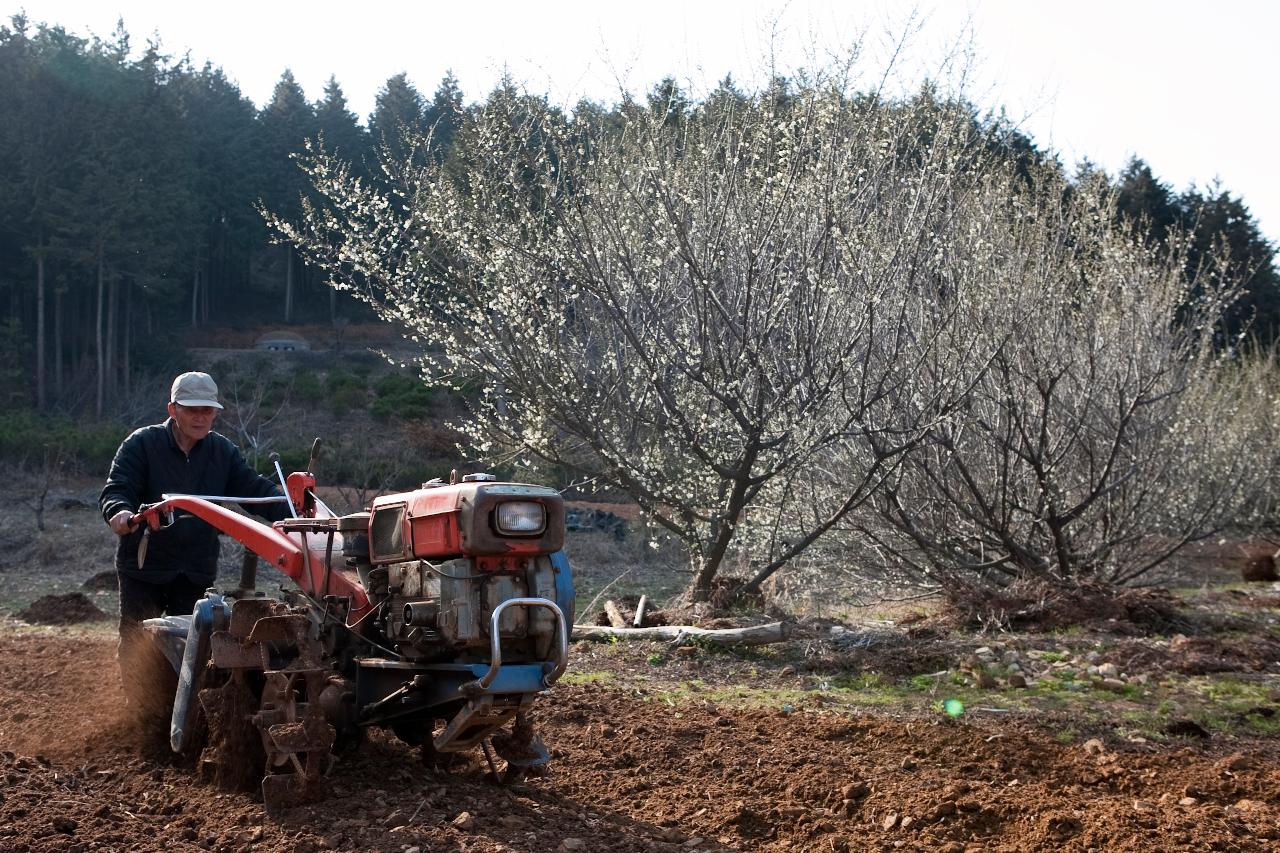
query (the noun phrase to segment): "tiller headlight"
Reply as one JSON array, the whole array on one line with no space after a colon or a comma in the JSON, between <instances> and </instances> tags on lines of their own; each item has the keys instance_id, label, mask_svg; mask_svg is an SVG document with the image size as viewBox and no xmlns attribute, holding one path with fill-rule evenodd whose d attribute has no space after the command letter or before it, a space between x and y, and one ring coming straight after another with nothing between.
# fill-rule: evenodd
<instances>
[{"instance_id":1,"label":"tiller headlight","mask_svg":"<svg viewBox=\"0 0 1280 853\"><path fill-rule=\"evenodd\" d=\"M529 501L510 501L499 504L496 508L494 517L496 530L501 534L513 536L538 536L546 529L546 509L541 503Z\"/></svg>"}]
</instances>

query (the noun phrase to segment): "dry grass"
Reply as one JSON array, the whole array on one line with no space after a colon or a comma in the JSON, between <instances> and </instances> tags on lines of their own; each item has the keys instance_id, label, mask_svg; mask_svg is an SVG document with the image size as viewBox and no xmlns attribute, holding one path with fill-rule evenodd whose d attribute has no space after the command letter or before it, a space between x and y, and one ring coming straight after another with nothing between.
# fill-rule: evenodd
<instances>
[{"instance_id":1,"label":"dry grass","mask_svg":"<svg viewBox=\"0 0 1280 853\"><path fill-rule=\"evenodd\" d=\"M14 614L42 595L78 592L86 580L99 572L112 569L116 539L101 520L96 505L96 491L101 485L87 478L64 480L50 487L45 499L44 530L38 530L35 507L37 494L42 487L33 476L18 469L0 472L7 485L0 507L0 612ZM118 609L114 593L90 594L99 608L112 614Z\"/></svg>"},{"instance_id":2,"label":"dry grass","mask_svg":"<svg viewBox=\"0 0 1280 853\"><path fill-rule=\"evenodd\" d=\"M612 533L596 531L574 531L567 534L565 550L573 570L579 606L584 606L599 592L608 585L608 595L613 597L647 594L658 604L662 605L672 601L680 595L690 578L685 561L674 543L661 543L657 548L651 547L644 534L643 528L634 523L628 526L625 538L618 540Z\"/></svg>"}]
</instances>

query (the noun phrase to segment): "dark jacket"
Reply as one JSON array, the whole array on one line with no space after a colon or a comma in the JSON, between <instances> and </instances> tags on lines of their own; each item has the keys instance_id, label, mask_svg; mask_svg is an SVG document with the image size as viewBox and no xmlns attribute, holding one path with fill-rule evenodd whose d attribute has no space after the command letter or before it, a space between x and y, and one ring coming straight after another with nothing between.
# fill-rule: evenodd
<instances>
[{"instance_id":1,"label":"dark jacket","mask_svg":"<svg viewBox=\"0 0 1280 853\"><path fill-rule=\"evenodd\" d=\"M100 507L105 521L122 510L136 511L140 505L157 503L164 493L245 497L262 497L281 494L276 484L253 471L232 441L214 431L193 446L188 456L176 443L170 419L163 423L138 429L122 443L113 460L108 478L100 496ZM212 583L216 576L219 545L216 529L194 516L178 510L173 525L152 533L142 569L138 567L137 558L142 529L120 538L115 560L116 568L122 575L156 583L168 583L181 574L199 583ZM288 516L285 504L246 504L244 508L272 522Z\"/></svg>"}]
</instances>

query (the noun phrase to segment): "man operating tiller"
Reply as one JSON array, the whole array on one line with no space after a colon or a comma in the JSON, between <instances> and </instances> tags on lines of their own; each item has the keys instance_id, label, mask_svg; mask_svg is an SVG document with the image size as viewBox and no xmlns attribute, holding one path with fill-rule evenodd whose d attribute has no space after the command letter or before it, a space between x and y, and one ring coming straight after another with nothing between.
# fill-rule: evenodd
<instances>
[{"instance_id":1,"label":"man operating tiller","mask_svg":"<svg viewBox=\"0 0 1280 853\"><path fill-rule=\"evenodd\" d=\"M278 500L243 503L245 509L273 522L290 515L277 485L250 468L236 445L211 428L221 406L215 381L206 373L187 371L173 380L166 422L138 429L125 439L116 453L99 500L104 520L120 538L115 559L120 595L120 643L118 655L125 692L135 710L146 705L146 686L139 684L139 656L145 653L146 641L140 626L143 620L164 615L190 615L194 604L215 581L219 549L217 530L193 515L176 513L172 524L153 531L133 520L142 505L157 503L167 494L213 495Z\"/></svg>"}]
</instances>

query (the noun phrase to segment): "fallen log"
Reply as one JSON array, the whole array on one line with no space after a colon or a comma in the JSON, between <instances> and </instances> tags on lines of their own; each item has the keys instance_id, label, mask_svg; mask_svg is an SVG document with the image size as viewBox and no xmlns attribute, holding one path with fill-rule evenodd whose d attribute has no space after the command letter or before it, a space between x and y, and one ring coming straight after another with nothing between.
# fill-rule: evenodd
<instances>
[{"instance_id":1,"label":"fallen log","mask_svg":"<svg viewBox=\"0 0 1280 853\"><path fill-rule=\"evenodd\" d=\"M676 644L692 641L720 646L759 645L779 642L787 638L784 623L775 622L762 625L728 629L707 629L690 626L657 626L642 628L619 628L590 625L573 625L571 634L572 640L606 640L610 639L669 640Z\"/></svg>"}]
</instances>

